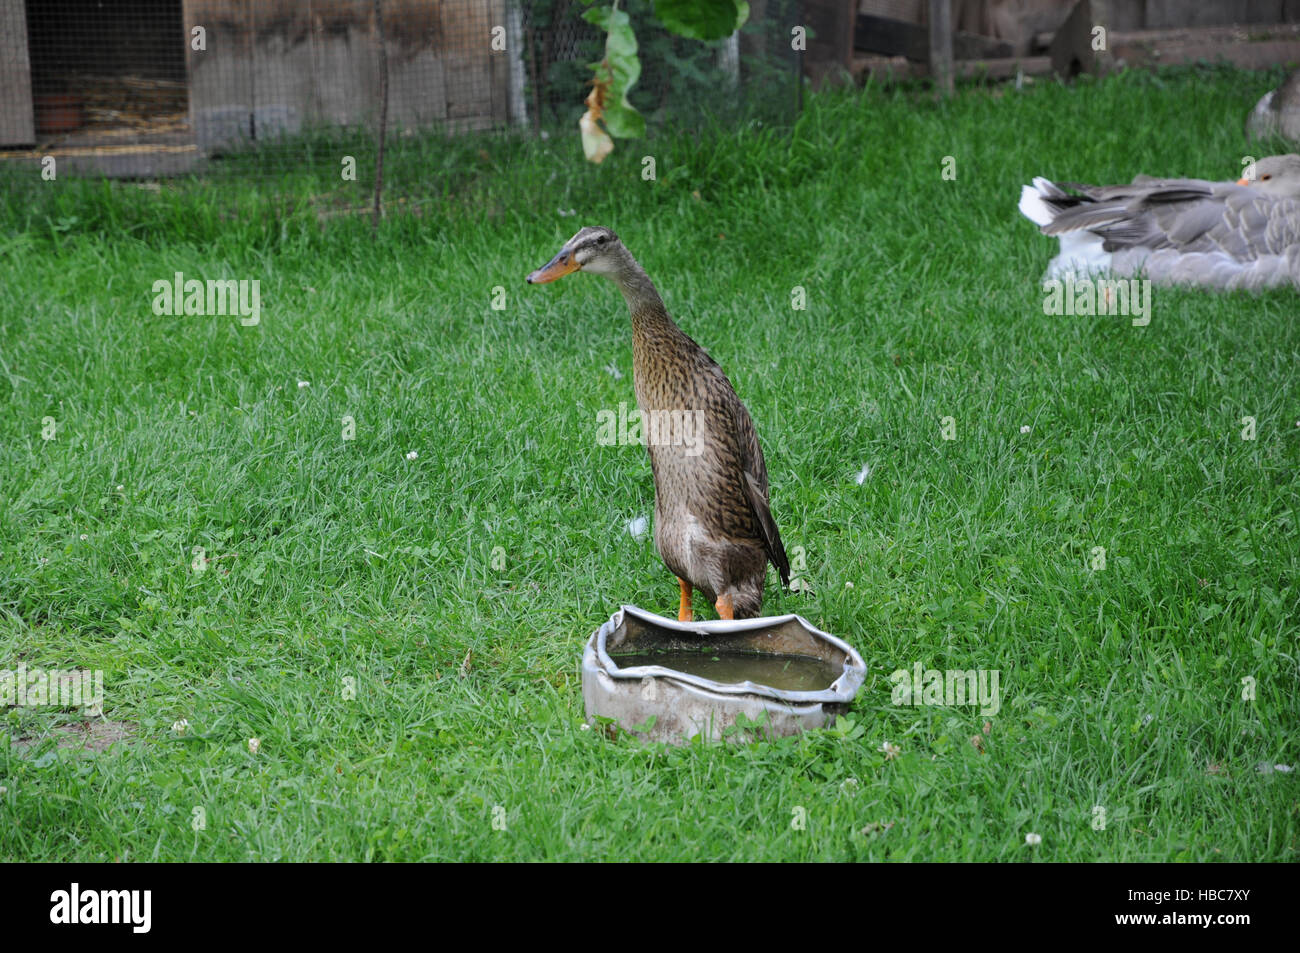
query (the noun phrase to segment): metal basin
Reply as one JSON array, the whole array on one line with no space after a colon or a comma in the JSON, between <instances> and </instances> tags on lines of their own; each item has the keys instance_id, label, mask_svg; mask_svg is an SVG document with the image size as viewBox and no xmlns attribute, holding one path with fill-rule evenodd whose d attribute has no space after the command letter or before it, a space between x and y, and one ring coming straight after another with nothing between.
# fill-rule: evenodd
<instances>
[{"instance_id":1,"label":"metal basin","mask_svg":"<svg viewBox=\"0 0 1300 953\"><path fill-rule=\"evenodd\" d=\"M626 604L595 632L584 649L582 679L587 721L606 718L644 740L685 743L698 734L709 740L747 740L754 736L781 736L827 725L847 707L865 680L866 666L860 655L847 643L818 629L798 615L685 623L655 615ZM824 685L785 689L748 678L733 681L737 673L771 671L774 680L790 684L815 681L817 670L825 671ZM655 655L676 662L696 654L701 660L690 672L654 662ZM807 670L807 678L789 679L791 666ZM715 665L717 678L699 673L712 671Z\"/></svg>"}]
</instances>

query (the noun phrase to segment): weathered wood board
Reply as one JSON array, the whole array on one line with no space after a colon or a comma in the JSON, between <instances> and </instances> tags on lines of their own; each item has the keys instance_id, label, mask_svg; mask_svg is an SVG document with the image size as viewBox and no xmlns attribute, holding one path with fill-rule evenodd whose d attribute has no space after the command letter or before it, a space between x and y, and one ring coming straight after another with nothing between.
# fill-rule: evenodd
<instances>
[{"instance_id":1,"label":"weathered wood board","mask_svg":"<svg viewBox=\"0 0 1300 953\"><path fill-rule=\"evenodd\" d=\"M185 0L186 32L200 26L206 30L207 50L188 52L191 116L199 149L207 154L248 141L272 138L320 125L375 128L381 108L379 38L372 0L331 0L327 3L266 0L250 4L232 0ZM383 29L388 63L388 129L392 132L444 123L448 130L492 127L509 121L510 52L492 50L493 28L507 23L506 0L487 0L451 5L429 0L385 0Z\"/></svg>"},{"instance_id":2,"label":"weathered wood board","mask_svg":"<svg viewBox=\"0 0 1300 953\"><path fill-rule=\"evenodd\" d=\"M32 145L36 139L24 0L0 0L0 146Z\"/></svg>"}]
</instances>

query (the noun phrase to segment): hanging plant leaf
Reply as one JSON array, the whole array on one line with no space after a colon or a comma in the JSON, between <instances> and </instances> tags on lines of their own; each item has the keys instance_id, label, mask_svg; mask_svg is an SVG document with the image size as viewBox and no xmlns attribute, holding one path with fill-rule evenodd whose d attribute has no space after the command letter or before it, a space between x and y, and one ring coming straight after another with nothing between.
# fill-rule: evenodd
<instances>
[{"instance_id":1,"label":"hanging plant leaf","mask_svg":"<svg viewBox=\"0 0 1300 953\"><path fill-rule=\"evenodd\" d=\"M607 137L634 138L645 135L645 119L629 102L627 94L639 79L641 68L637 53L637 41L626 12L615 8L596 7L586 11L582 17L606 32L605 58L592 66L595 76L592 93L586 99L588 109L580 121L585 153L590 161L599 162L612 150L613 144Z\"/></svg>"},{"instance_id":2,"label":"hanging plant leaf","mask_svg":"<svg viewBox=\"0 0 1300 953\"><path fill-rule=\"evenodd\" d=\"M615 148L612 139L598 124L603 112L603 99L607 85L597 81L585 102L589 109L579 120L582 143L586 160L598 164Z\"/></svg>"},{"instance_id":3,"label":"hanging plant leaf","mask_svg":"<svg viewBox=\"0 0 1300 953\"><path fill-rule=\"evenodd\" d=\"M681 36L704 41L713 41L728 37L742 26L748 20L750 9L746 0L655 0L654 11L656 16L668 30Z\"/></svg>"}]
</instances>

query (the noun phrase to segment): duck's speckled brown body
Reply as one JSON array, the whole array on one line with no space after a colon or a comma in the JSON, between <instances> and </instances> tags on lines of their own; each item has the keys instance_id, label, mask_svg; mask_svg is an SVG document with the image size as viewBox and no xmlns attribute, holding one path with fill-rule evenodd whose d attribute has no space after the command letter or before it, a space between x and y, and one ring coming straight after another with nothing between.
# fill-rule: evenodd
<instances>
[{"instance_id":1,"label":"duck's speckled brown body","mask_svg":"<svg viewBox=\"0 0 1300 953\"><path fill-rule=\"evenodd\" d=\"M758 616L761 609L767 562L771 561L788 584L789 564L778 529L769 509L767 471L752 420L719 365L673 322L647 275L608 228L582 228L549 265L529 276L529 282L546 282L578 269L612 277L623 293L632 317L634 384L656 488L654 536L657 550L682 587L679 618L690 619L690 588L699 589L726 619Z\"/></svg>"}]
</instances>

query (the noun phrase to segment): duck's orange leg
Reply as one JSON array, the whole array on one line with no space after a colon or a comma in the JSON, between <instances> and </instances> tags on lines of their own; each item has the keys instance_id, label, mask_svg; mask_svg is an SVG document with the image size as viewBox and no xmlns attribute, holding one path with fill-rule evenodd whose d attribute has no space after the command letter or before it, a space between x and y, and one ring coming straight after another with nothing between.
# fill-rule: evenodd
<instances>
[{"instance_id":1,"label":"duck's orange leg","mask_svg":"<svg viewBox=\"0 0 1300 953\"><path fill-rule=\"evenodd\" d=\"M679 610L679 621L684 622L689 622L693 621L692 602L692 587L688 582L680 577L678 579L681 592Z\"/></svg>"},{"instance_id":2,"label":"duck's orange leg","mask_svg":"<svg viewBox=\"0 0 1300 953\"><path fill-rule=\"evenodd\" d=\"M715 605L715 607L721 619L730 620L734 620L734 608L732 596L729 594L720 595Z\"/></svg>"}]
</instances>

